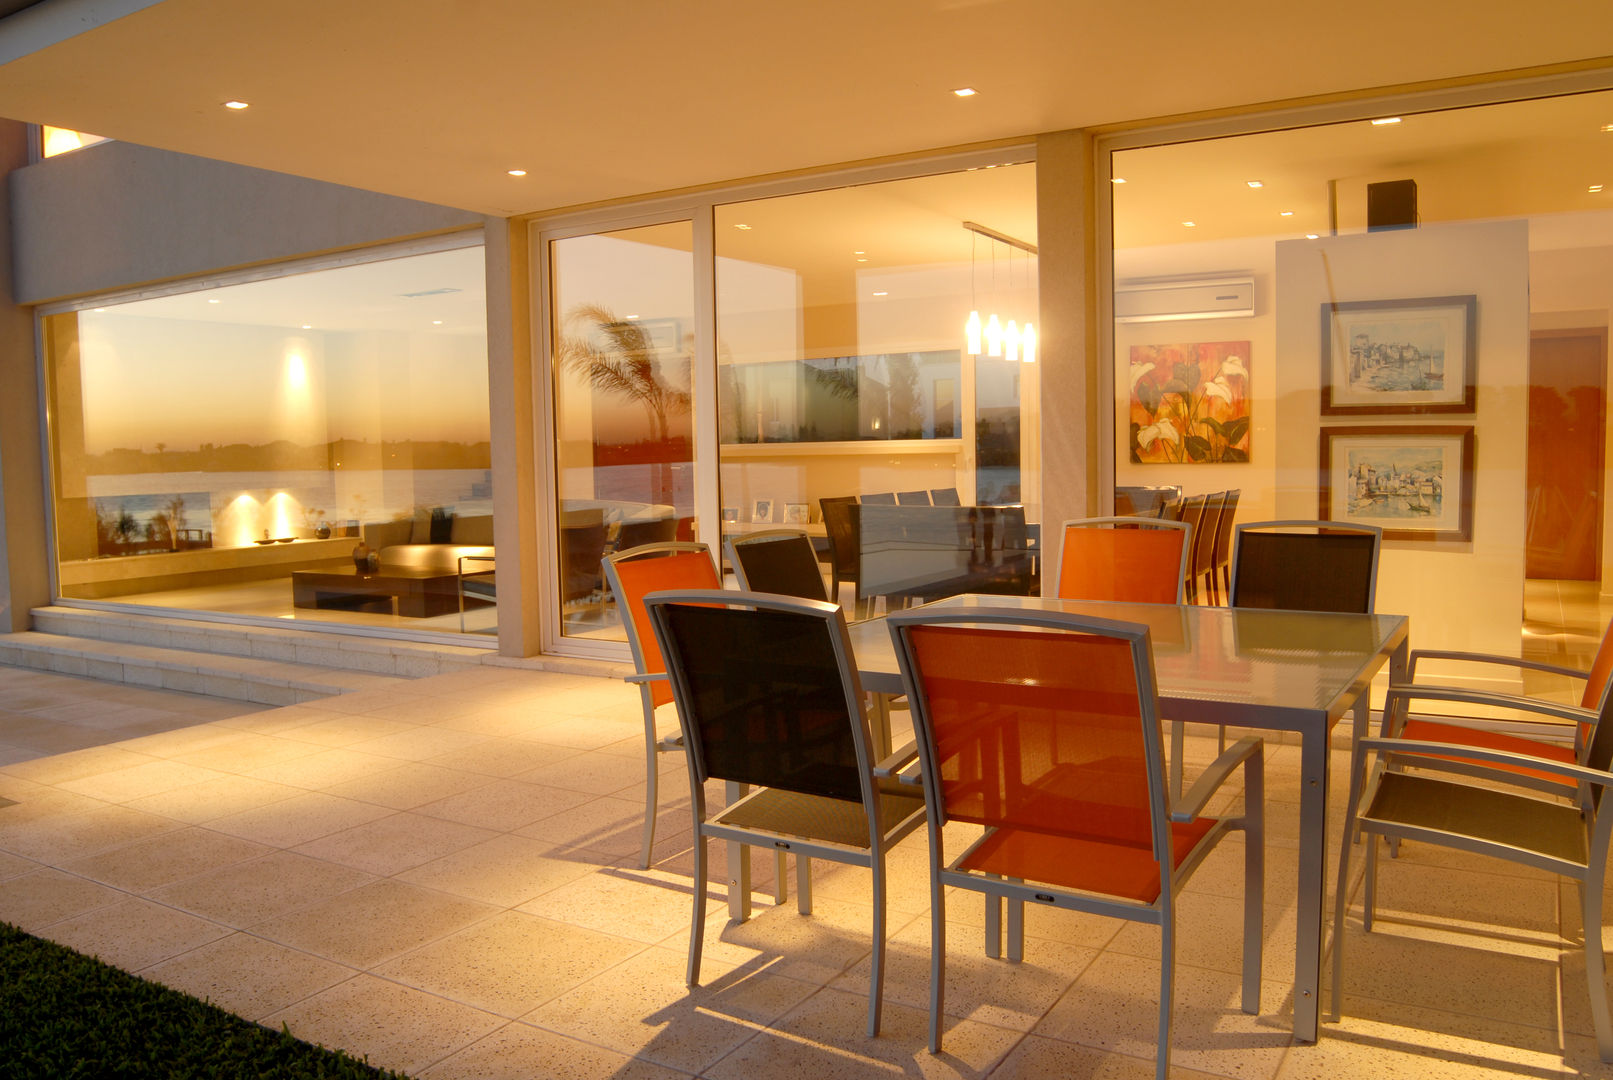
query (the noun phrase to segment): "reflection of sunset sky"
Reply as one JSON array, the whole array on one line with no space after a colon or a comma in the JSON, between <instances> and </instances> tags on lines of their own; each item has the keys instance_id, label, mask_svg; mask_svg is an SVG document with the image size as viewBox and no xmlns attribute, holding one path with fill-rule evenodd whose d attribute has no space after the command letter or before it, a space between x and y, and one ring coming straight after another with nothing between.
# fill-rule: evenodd
<instances>
[{"instance_id":1,"label":"reflection of sunset sky","mask_svg":"<svg viewBox=\"0 0 1613 1080\"><path fill-rule=\"evenodd\" d=\"M85 452L98 453L117 447L149 448L159 439L172 449L190 449L202 444L263 443L281 439L307 445L334 439L483 441L489 436L485 341L481 335L376 330L326 331L131 316L116 310L79 313Z\"/></svg>"}]
</instances>

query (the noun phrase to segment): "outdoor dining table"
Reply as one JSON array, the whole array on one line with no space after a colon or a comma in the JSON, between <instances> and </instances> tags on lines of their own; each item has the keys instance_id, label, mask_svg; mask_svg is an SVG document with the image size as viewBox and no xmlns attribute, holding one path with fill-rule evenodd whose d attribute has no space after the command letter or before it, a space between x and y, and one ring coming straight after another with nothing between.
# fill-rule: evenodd
<instances>
[{"instance_id":1,"label":"outdoor dining table","mask_svg":"<svg viewBox=\"0 0 1613 1080\"><path fill-rule=\"evenodd\" d=\"M1301 746L1301 773L1294 1035L1313 1042L1318 1031L1319 985L1323 948L1329 736L1335 724L1348 712L1357 708L1357 733L1364 732L1371 680L1387 661L1395 680L1405 676L1409 622L1405 616L1320 613L1182 605L1154 605L1075 601L1003 595L961 595L933 602L932 607L951 608L968 605L1066 611L1150 626L1161 714L1171 720L1298 733ZM882 617L850 625L850 641L864 691L874 694L904 693L889 629Z\"/></svg>"}]
</instances>

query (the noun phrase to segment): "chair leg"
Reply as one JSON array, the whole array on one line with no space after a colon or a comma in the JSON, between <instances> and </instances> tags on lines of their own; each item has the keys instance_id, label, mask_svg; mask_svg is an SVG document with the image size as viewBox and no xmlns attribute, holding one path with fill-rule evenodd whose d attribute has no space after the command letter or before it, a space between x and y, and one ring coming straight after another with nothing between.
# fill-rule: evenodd
<instances>
[{"instance_id":1,"label":"chair leg","mask_svg":"<svg viewBox=\"0 0 1613 1080\"><path fill-rule=\"evenodd\" d=\"M1172 1015L1175 934L1174 933L1174 905L1167 901L1161 926L1162 934L1157 1046L1156 1051L1156 1080L1168 1080Z\"/></svg>"},{"instance_id":2,"label":"chair leg","mask_svg":"<svg viewBox=\"0 0 1613 1080\"><path fill-rule=\"evenodd\" d=\"M1024 916L1025 906L1023 900L1011 899L1007 901L1006 946L1007 959L1011 962L1022 962L1024 954Z\"/></svg>"},{"instance_id":3,"label":"chair leg","mask_svg":"<svg viewBox=\"0 0 1613 1080\"><path fill-rule=\"evenodd\" d=\"M983 894L985 906L984 929L984 939L985 953L988 958L997 959L1001 957L1002 918L1001 899L993 894Z\"/></svg>"},{"instance_id":4,"label":"chair leg","mask_svg":"<svg viewBox=\"0 0 1613 1080\"><path fill-rule=\"evenodd\" d=\"M940 1053L942 1015L944 1010L945 921L945 907L944 890L940 880L940 857L934 853L939 846L938 838L932 835L931 878L931 916L932 934L930 992L929 1049L932 1054ZM994 905L992 898L986 897L989 912Z\"/></svg>"},{"instance_id":5,"label":"chair leg","mask_svg":"<svg viewBox=\"0 0 1613 1080\"><path fill-rule=\"evenodd\" d=\"M707 838L701 833L697 822L693 856L693 911L686 983L691 987L698 986L706 911L708 862Z\"/></svg>"},{"instance_id":6,"label":"chair leg","mask_svg":"<svg viewBox=\"0 0 1613 1080\"><path fill-rule=\"evenodd\" d=\"M787 856L784 851L775 849L775 904L782 907L788 900L789 893Z\"/></svg>"},{"instance_id":7,"label":"chair leg","mask_svg":"<svg viewBox=\"0 0 1613 1080\"><path fill-rule=\"evenodd\" d=\"M1581 902L1585 960L1591 1009L1600 1058L1604 1062L1613 1062L1613 1022L1610 1018L1605 979L1602 926L1603 888L1599 872L1593 889L1591 881L1581 882Z\"/></svg>"},{"instance_id":8,"label":"chair leg","mask_svg":"<svg viewBox=\"0 0 1613 1080\"><path fill-rule=\"evenodd\" d=\"M645 695L644 710L646 749L646 809L642 836L640 869L648 869L650 865L655 834L658 808L658 750L653 706Z\"/></svg>"},{"instance_id":9,"label":"chair leg","mask_svg":"<svg viewBox=\"0 0 1613 1080\"><path fill-rule=\"evenodd\" d=\"M1174 799L1180 799L1184 789L1183 758L1185 743L1185 725L1183 721L1171 720L1171 758L1169 768L1170 775L1169 780Z\"/></svg>"},{"instance_id":10,"label":"chair leg","mask_svg":"<svg viewBox=\"0 0 1613 1080\"><path fill-rule=\"evenodd\" d=\"M796 859L797 889L797 904L799 913L803 915L810 915L812 910L812 896L811 859L797 854Z\"/></svg>"},{"instance_id":11,"label":"chair leg","mask_svg":"<svg viewBox=\"0 0 1613 1080\"><path fill-rule=\"evenodd\" d=\"M867 1035L871 1038L879 1035L886 953L886 880L883 853L876 853L872 863L872 901L873 905L871 966L870 971L869 1005Z\"/></svg>"},{"instance_id":12,"label":"chair leg","mask_svg":"<svg viewBox=\"0 0 1613 1080\"><path fill-rule=\"evenodd\" d=\"M1368 834L1363 837L1367 849L1365 855L1365 870L1363 888L1363 931L1368 933L1372 930L1375 905L1378 848L1376 836Z\"/></svg>"},{"instance_id":13,"label":"chair leg","mask_svg":"<svg viewBox=\"0 0 1613 1080\"><path fill-rule=\"evenodd\" d=\"M1263 951L1264 862L1264 759L1263 752L1245 765L1244 818L1245 848L1245 898L1243 956L1242 1009L1246 1014L1259 1014Z\"/></svg>"}]
</instances>

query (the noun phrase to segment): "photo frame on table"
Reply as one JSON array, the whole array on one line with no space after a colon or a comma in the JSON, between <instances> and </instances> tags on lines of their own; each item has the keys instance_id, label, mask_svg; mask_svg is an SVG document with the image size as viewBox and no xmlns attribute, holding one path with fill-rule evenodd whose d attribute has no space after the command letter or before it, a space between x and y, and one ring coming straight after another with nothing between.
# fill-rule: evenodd
<instances>
[{"instance_id":1,"label":"photo frame on table","mask_svg":"<svg viewBox=\"0 0 1613 1080\"><path fill-rule=\"evenodd\" d=\"M1379 526L1386 541L1468 542L1472 541L1475 465L1475 443L1473 426L1335 427L1321 429L1319 519Z\"/></svg>"},{"instance_id":2,"label":"photo frame on table","mask_svg":"<svg viewBox=\"0 0 1613 1080\"><path fill-rule=\"evenodd\" d=\"M1372 415L1474 413L1476 405L1476 295L1323 303L1321 307L1321 414L1326 415Z\"/></svg>"},{"instance_id":3,"label":"photo frame on table","mask_svg":"<svg viewBox=\"0 0 1613 1080\"><path fill-rule=\"evenodd\" d=\"M773 499L756 499L753 508L752 521L758 523L771 523L773 515Z\"/></svg>"},{"instance_id":4,"label":"photo frame on table","mask_svg":"<svg viewBox=\"0 0 1613 1080\"><path fill-rule=\"evenodd\" d=\"M809 504L803 503L786 503L784 509L783 523L793 525L805 525L810 523L810 511Z\"/></svg>"}]
</instances>

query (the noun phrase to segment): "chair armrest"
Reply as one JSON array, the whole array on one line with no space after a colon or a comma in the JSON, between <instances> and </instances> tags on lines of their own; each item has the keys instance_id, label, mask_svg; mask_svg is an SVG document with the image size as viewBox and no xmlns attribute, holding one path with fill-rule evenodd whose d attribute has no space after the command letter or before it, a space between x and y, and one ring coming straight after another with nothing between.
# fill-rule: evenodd
<instances>
[{"instance_id":1,"label":"chair armrest","mask_svg":"<svg viewBox=\"0 0 1613 1080\"><path fill-rule=\"evenodd\" d=\"M1390 702L1398 700L1409 702L1416 700L1445 701L1488 706L1538 714L1577 724L1594 724L1598 718L1596 713L1578 706L1562 704L1514 695L1444 686L1398 684L1389 686L1386 696L1384 710L1386 718L1391 713Z\"/></svg>"},{"instance_id":2,"label":"chair armrest","mask_svg":"<svg viewBox=\"0 0 1613 1080\"><path fill-rule=\"evenodd\" d=\"M1446 766L1452 771L1462 771L1460 766L1480 762L1509 767L1485 771L1485 777L1512 786L1518 786L1518 769L1557 775L1571 782L1613 786L1613 773L1584 766L1515 752L1457 744L1396 738L1366 737L1358 741L1356 753L1357 760L1373 749L1383 756L1417 758L1417 768L1436 770ZM1472 775L1470 767L1465 774Z\"/></svg>"},{"instance_id":3,"label":"chair armrest","mask_svg":"<svg viewBox=\"0 0 1613 1080\"><path fill-rule=\"evenodd\" d=\"M1169 820L1180 823L1192 821L1200 815L1209 799L1229 777L1234 769L1252 759L1263 761L1263 739L1253 736L1246 736L1228 748L1200 775L1171 811Z\"/></svg>"},{"instance_id":4,"label":"chair armrest","mask_svg":"<svg viewBox=\"0 0 1613 1080\"><path fill-rule=\"evenodd\" d=\"M1590 673L1581 670L1535 661L1492 654L1442 650L1415 650L1408 656L1407 679L1414 680L1418 662L1422 659L1435 659L1477 664L1486 664L1538 671L1586 680Z\"/></svg>"},{"instance_id":5,"label":"chair armrest","mask_svg":"<svg viewBox=\"0 0 1613 1080\"><path fill-rule=\"evenodd\" d=\"M668 675L663 672L661 673L637 673L623 677L623 681L630 684L641 684L668 680Z\"/></svg>"},{"instance_id":6,"label":"chair armrest","mask_svg":"<svg viewBox=\"0 0 1613 1080\"><path fill-rule=\"evenodd\" d=\"M899 783L917 785L921 783L917 767L918 758L916 741L909 741L874 766L873 773L877 779L893 779Z\"/></svg>"}]
</instances>

